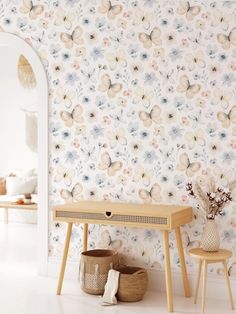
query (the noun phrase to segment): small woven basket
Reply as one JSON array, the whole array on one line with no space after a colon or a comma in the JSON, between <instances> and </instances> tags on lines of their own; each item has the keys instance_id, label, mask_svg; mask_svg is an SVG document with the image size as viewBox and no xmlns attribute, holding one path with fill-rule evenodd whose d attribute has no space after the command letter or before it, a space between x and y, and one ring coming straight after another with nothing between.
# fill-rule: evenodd
<instances>
[{"instance_id":1,"label":"small woven basket","mask_svg":"<svg viewBox=\"0 0 236 314\"><path fill-rule=\"evenodd\" d=\"M144 269L137 267L126 266L122 266L115 269L120 272L119 281L119 286L118 291L116 295L118 300L120 301L127 302L136 302L142 300L145 293L147 289L148 283L148 278L147 271Z\"/></svg>"},{"instance_id":2,"label":"small woven basket","mask_svg":"<svg viewBox=\"0 0 236 314\"><path fill-rule=\"evenodd\" d=\"M104 288L107 281L108 273L110 269L117 268L119 263L118 254L117 252L111 250L98 249L86 251L81 253L80 268L79 275L80 285L82 290L87 293L97 295L102 295L104 292Z\"/></svg>"}]
</instances>

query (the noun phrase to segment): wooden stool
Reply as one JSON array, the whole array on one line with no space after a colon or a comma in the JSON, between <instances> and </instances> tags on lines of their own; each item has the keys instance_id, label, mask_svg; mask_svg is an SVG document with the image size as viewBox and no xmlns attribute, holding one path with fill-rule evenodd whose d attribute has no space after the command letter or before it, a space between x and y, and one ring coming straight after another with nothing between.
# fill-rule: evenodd
<instances>
[{"instance_id":1,"label":"wooden stool","mask_svg":"<svg viewBox=\"0 0 236 314\"><path fill-rule=\"evenodd\" d=\"M223 264L224 268L224 272L227 284L227 286L229 294L230 302L232 310L234 309L234 305L233 301L232 294L226 261L232 256L232 252L228 250L223 249L219 249L219 251L215 252L207 252L200 248L195 248L189 250L188 254L192 257L199 259L199 265L197 277L197 282L195 291L194 302L196 305L197 301L199 287L202 265L203 263L203 280L202 301L202 314L204 314L205 308L206 283L207 273L207 268L208 264L213 263L217 263L221 262Z\"/></svg>"}]
</instances>

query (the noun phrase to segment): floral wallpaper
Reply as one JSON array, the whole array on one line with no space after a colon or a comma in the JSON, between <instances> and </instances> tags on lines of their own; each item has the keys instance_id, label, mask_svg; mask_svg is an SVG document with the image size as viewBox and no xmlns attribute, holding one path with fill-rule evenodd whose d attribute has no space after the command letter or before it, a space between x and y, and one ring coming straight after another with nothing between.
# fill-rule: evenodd
<instances>
[{"instance_id":1,"label":"floral wallpaper","mask_svg":"<svg viewBox=\"0 0 236 314\"><path fill-rule=\"evenodd\" d=\"M30 43L38 53L47 71L50 89L50 175L50 204L87 199L131 202L191 204L185 189L186 182L213 176L219 184L226 185L231 179L235 179L236 117L236 1L207 1L110 0L3 0L0 4L0 24L3 31L16 33ZM150 230L96 226L90 226L90 247L109 247L119 249L127 262L157 268L163 268L163 255L161 234L156 230ZM229 248L236 254L236 208L234 203L225 210L225 215L218 220L222 246ZM183 229L184 247L199 246L204 222L195 209L195 220ZM61 254L65 233L65 225L52 222L50 228L50 256L58 258ZM82 226L75 226L73 233L70 258L77 258L80 251ZM175 247L175 236L170 233L172 266L179 270L179 259ZM235 256L230 260L230 274L235 272ZM187 257L189 269L193 266L192 261ZM211 268L212 272L221 273L221 269Z\"/></svg>"}]
</instances>

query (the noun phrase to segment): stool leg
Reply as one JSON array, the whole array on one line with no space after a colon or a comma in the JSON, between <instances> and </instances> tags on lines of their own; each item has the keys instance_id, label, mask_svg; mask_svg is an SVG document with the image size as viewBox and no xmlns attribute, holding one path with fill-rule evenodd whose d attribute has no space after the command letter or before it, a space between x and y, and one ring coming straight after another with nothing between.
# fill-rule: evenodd
<instances>
[{"instance_id":1,"label":"stool leg","mask_svg":"<svg viewBox=\"0 0 236 314\"><path fill-rule=\"evenodd\" d=\"M226 261L223 261L224 271L227 285L230 301L230 302L232 310L234 310L234 306L232 294L230 282L228 272Z\"/></svg>"},{"instance_id":2,"label":"stool leg","mask_svg":"<svg viewBox=\"0 0 236 314\"><path fill-rule=\"evenodd\" d=\"M201 275L202 264L202 260L200 259L199 258L198 272L197 276L197 280L194 299L194 304L197 304L197 300L198 296L199 287Z\"/></svg>"},{"instance_id":3,"label":"stool leg","mask_svg":"<svg viewBox=\"0 0 236 314\"><path fill-rule=\"evenodd\" d=\"M206 291L206 287L207 271L207 267L208 265L206 260L204 260L203 263L204 267L203 276L203 283L202 298L202 314L204 314L205 310L205 305Z\"/></svg>"}]
</instances>

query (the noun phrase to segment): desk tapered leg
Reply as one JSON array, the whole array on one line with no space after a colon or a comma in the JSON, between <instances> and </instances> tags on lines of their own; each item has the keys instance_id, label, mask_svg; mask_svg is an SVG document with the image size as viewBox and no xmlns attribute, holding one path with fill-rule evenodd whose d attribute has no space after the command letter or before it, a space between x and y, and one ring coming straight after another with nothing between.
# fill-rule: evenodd
<instances>
[{"instance_id":1,"label":"desk tapered leg","mask_svg":"<svg viewBox=\"0 0 236 314\"><path fill-rule=\"evenodd\" d=\"M62 286L64 277L65 270L68 253L70 241L72 228L73 223L68 223L67 230L66 239L64 249L63 257L61 265L60 273L59 278L57 290L57 295L60 295L61 293Z\"/></svg>"},{"instance_id":2,"label":"desk tapered leg","mask_svg":"<svg viewBox=\"0 0 236 314\"><path fill-rule=\"evenodd\" d=\"M189 282L187 274L186 265L183 248L182 240L181 236L180 227L178 227L175 229L177 245L179 254L181 267L182 277L184 289L184 293L185 297L190 297L190 289Z\"/></svg>"},{"instance_id":3,"label":"desk tapered leg","mask_svg":"<svg viewBox=\"0 0 236 314\"><path fill-rule=\"evenodd\" d=\"M172 280L171 271L170 260L169 241L169 231L165 230L163 230L164 249L165 251L165 272L166 288L167 298L168 310L169 312L173 312L173 299Z\"/></svg>"},{"instance_id":4,"label":"desk tapered leg","mask_svg":"<svg viewBox=\"0 0 236 314\"><path fill-rule=\"evenodd\" d=\"M87 251L88 237L88 224L86 223L84 224L83 235L83 251Z\"/></svg>"}]
</instances>

